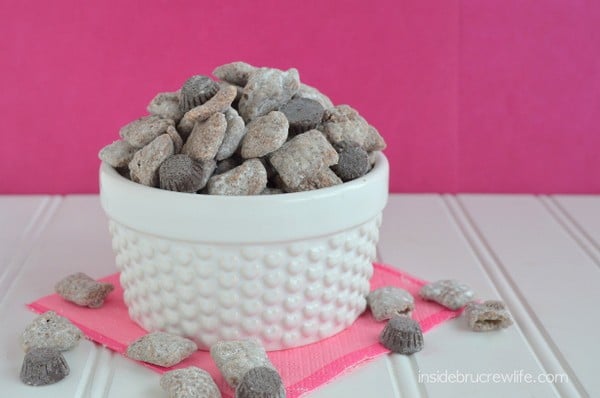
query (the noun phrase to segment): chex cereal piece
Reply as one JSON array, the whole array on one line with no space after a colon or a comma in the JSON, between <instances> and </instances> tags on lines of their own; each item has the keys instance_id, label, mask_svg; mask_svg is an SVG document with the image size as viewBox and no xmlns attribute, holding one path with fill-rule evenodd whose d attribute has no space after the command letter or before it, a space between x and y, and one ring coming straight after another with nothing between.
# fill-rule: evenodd
<instances>
[{"instance_id":1,"label":"chex cereal piece","mask_svg":"<svg viewBox=\"0 0 600 398\"><path fill-rule=\"evenodd\" d=\"M217 82L221 88L224 87L230 86L235 88L236 90L236 96L232 103L231 107L237 111L239 102L243 94L243 87L241 86L233 85L229 83L224 81Z\"/></svg>"},{"instance_id":2,"label":"chex cereal piece","mask_svg":"<svg viewBox=\"0 0 600 398\"><path fill-rule=\"evenodd\" d=\"M163 332L153 332L143 336L129 345L126 354L129 358L165 367L169 367L175 365L188 357L199 348L193 341L183 337Z\"/></svg>"},{"instance_id":3,"label":"chex cereal piece","mask_svg":"<svg viewBox=\"0 0 600 398\"><path fill-rule=\"evenodd\" d=\"M199 161L202 167L202 170L201 181L200 185L205 189L207 184L209 180L214 174L217 166L217 162L214 160L208 160L206 161Z\"/></svg>"},{"instance_id":4,"label":"chex cereal piece","mask_svg":"<svg viewBox=\"0 0 600 398\"><path fill-rule=\"evenodd\" d=\"M181 119L184 113L180 108L180 92L179 90L175 92L168 92L158 93L147 106L147 110L149 114L158 116L165 119L171 119L177 122Z\"/></svg>"},{"instance_id":5,"label":"chex cereal piece","mask_svg":"<svg viewBox=\"0 0 600 398\"><path fill-rule=\"evenodd\" d=\"M379 133L377 129L370 124L368 127L368 133L364 143L362 146L369 152L376 151L380 151L384 150L387 146L384 139Z\"/></svg>"},{"instance_id":6,"label":"chex cereal piece","mask_svg":"<svg viewBox=\"0 0 600 398\"><path fill-rule=\"evenodd\" d=\"M285 398L286 396L285 388L281 378L277 371L272 368L262 366L251 369L244 374L241 381L238 385L235 391L235 398Z\"/></svg>"},{"instance_id":7,"label":"chex cereal piece","mask_svg":"<svg viewBox=\"0 0 600 398\"><path fill-rule=\"evenodd\" d=\"M222 65L214 69L213 75L219 78L219 79L238 86L242 86L242 87L246 85L252 73L259 69L245 62L238 61Z\"/></svg>"},{"instance_id":8,"label":"chex cereal piece","mask_svg":"<svg viewBox=\"0 0 600 398\"><path fill-rule=\"evenodd\" d=\"M238 148L245 133L245 125L243 119L240 117L235 109L230 107L224 113L226 119L227 125L223 141L215 157L218 161L226 159L232 156Z\"/></svg>"},{"instance_id":9,"label":"chex cereal piece","mask_svg":"<svg viewBox=\"0 0 600 398\"><path fill-rule=\"evenodd\" d=\"M324 109L329 109L334 107L333 103L327 96L323 94L317 89L311 86L301 83L298 91L293 98L304 98L314 100L320 103Z\"/></svg>"},{"instance_id":10,"label":"chex cereal piece","mask_svg":"<svg viewBox=\"0 0 600 398\"><path fill-rule=\"evenodd\" d=\"M509 327L513 324L513 320L504 303L496 300L489 300L482 303L472 302L468 303L465 309L465 317L470 328L475 331L482 332L497 330Z\"/></svg>"},{"instance_id":11,"label":"chex cereal piece","mask_svg":"<svg viewBox=\"0 0 600 398\"><path fill-rule=\"evenodd\" d=\"M225 112L231 105L237 94L237 89L233 86L222 86L216 94L205 103L190 110L184 114L178 125L178 131L184 139L186 139L194 127L195 123L204 121L217 112Z\"/></svg>"},{"instance_id":12,"label":"chex cereal piece","mask_svg":"<svg viewBox=\"0 0 600 398\"><path fill-rule=\"evenodd\" d=\"M217 164L216 168L214 172L215 175L224 173L240 165L243 161L240 159L234 156L227 158L217 162Z\"/></svg>"},{"instance_id":13,"label":"chex cereal piece","mask_svg":"<svg viewBox=\"0 0 600 398\"><path fill-rule=\"evenodd\" d=\"M197 160L209 160L214 159L224 139L227 127L227 122L224 114L217 112L205 121L196 123L190 135L182 149L182 153L188 155Z\"/></svg>"},{"instance_id":14,"label":"chex cereal piece","mask_svg":"<svg viewBox=\"0 0 600 398\"><path fill-rule=\"evenodd\" d=\"M326 110L323 115L322 130L330 142L337 144L343 141L353 141L357 143L368 152L385 149L385 142L376 129L369 125L363 117L355 110L347 105L340 105L330 109Z\"/></svg>"},{"instance_id":15,"label":"chex cereal piece","mask_svg":"<svg viewBox=\"0 0 600 398\"><path fill-rule=\"evenodd\" d=\"M288 192L297 192L306 191L330 187L336 185L342 184L344 182L329 168L323 168L323 169L316 171L315 174L305 176L307 177L297 186L293 187L285 186L285 190Z\"/></svg>"},{"instance_id":16,"label":"chex cereal piece","mask_svg":"<svg viewBox=\"0 0 600 398\"><path fill-rule=\"evenodd\" d=\"M285 185L291 189L294 189L301 185L307 177L315 175L317 172L338 162L338 155L334 148L327 140L319 130L311 130L298 135L287 142L279 149L272 153L269 157L270 162L277 172Z\"/></svg>"},{"instance_id":17,"label":"chex cereal piece","mask_svg":"<svg viewBox=\"0 0 600 398\"><path fill-rule=\"evenodd\" d=\"M164 373L160 379L160 387L167 392L169 398L221 398L221 394L217 386L209 373L197 367L192 366L175 370Z\"/></svg>"},{"instance_id":18,"label":"chex cereal piece","mask_svg":"<svg viewBox=\"0 0 600 398\"><path fill-rule=\"evenodd\" d=\"M33 386L41 386L55 383L63 379L69 374L70 370L68 365L65 359L59 350L55 348L34 348L26 353L22 366L20 374L20 378L23 383Z\"/></svg>"},{"instance_id":19,"label":"chex cereal piece","mask_svg":"<svg viewBox=\"0 0 600 398\"><path fill-rule=\"evenodd\" d=\"M385 287L379 288L369 293L367 297L367 303L374 317L377 321L381 321L392 318L399 315L410 317L412 312L414 309L414 298L409 292L403 289L391 286L387 286Z\"/></svg>"},{"instance_id":20,"label":"chex cereal piece","mask_svg":"<svg viewBox=\"0 0 600 398\"><path fill-rule=\"evenodd\" d=\"M298 71L294 68L284 71L272 68L260 68L250 75L247 83L244 87L242 97L239 102L239 113L247 123L248 122L260 116L265 115L271 111L276 110L289 101L298 90L300 84Z\"/></svg>"},{"instance_id":21,"label":"chex cereal piece","mask_svg":"<svg viewBox=\"0 0 600 398\"><path fill-rule=\"evenodd\" d=\"M269 359L263 347L257 339L249 339L247 340L221 341L211 346L210 353L218 368L226 381L232 388L236 388L245 374L253 368L262 366L272 368L274 368Z\"/></svg>"},{"instance_id":22,"label":"chex cereal piece","mask_svg":"<svg viewBox=\"0 0 600 398\"><path fill-rule=\"evenodd\" d=\"M373 151L368 153L369 157L369 162L372 167L375 164L378 152L377 151Z\"/></svg>"},{"instance_id":23,"label":"chex cereal piece","mask_svg":"<svg viewBox=\"0 0 600 398\"><path fill-rule=\"evenodd\" d=\"M58 315L53 311L49 311L42 314L26 327L22 335L22 347L26 352L34 348L55 348L61 351L69 350L75 347L83 337L83 333L66 318Z\"/></svg>"},{"instance_id":24,"label":"chex cereal piece","mask_svg":"<svg viewBox=\"0 0 600 398\"><path fill-rule=\"evenodd\" d=\"M174 146L173 142L168 134L162 134L149 144L137 152L129 163L129 167L131 180L149 186L154 187L158 186L158 170L161 164L169 157L174 154Z\"/></svg>"},{"instance_id":25,"label":"chex cereal piece","mask_svg":"<svg viewBox=\"0 0 600 398\"><path fill-rule=\"evenodd\" d=\"M209 178L205 178L205 174L202 163L191 158L184 154L178 154L170 157L163 162L159 169L159 188L173 191L190 193L198 191L203 188ZM212 164L214 168L214 160Z\"/></svg>"},{"instance_id":26,"label":"chex cereal piece","mask_svg":"<svg viewBox=\"0 0 600 398\"><path fill-rule=\"evenodd\" d=\"M218 92L220 88L218 84L209 77L201 75L194 75L187 80L181 88L180 97L180 110L184 113L195 107L202 105Z\"/></svg>"},{"instance_id":27,"label":"chex cereal piece","mask_svg":"<svg viewBox=\"0 0 600 398\"><path fill-rule=\"evenodd\" d=\"M452 310L456 310L464 306L474 298L474 292L469 285L455 280L440 280L423 286L420 290L419 293L422 298L426 300L434 301Z\"/></svg>"},{"instance_id":28,"label":"chex cereal piece","mask_svg":"<svg viewBox=\"0 0 600 398\"><path fill-rule=\"evenodd\" d=\"M285 115L289 122L289 126L290 134L298 134L317 128L321 121L324 112L324 108L318 101L306 98L294 98L281 107L280 111Z\"/></svg>"},{"instance_id":29,"label":"chex cereal piece","mask_svg":"<svg viewBox=\"0 0 600 398\"><path fill-rule=\"evenodd\" d=\"M116 168L126 167L133 157L135 153L138 149L134 147L127 142L123 140L118 140L101 149L98 156L103 161Z\"/></svg>"},{"instance_id":30,"label":"chex cereal piece","mask_svg":"<svg viewBox=\"0 0 600 398\"><path fill-rule=\"evenodd\" d=\"M282 112L276 111L271 111L267 115L258 117L250 122L246 127L246 131L242 141L240 153L242 157L246 159L262 157L280 148L285 142L287 138L289 125L287 118Z\"/></svg>"},{"instance_id":31,"label":"chex cereal piece","mask_svg":"<svg viewBox=\"0 0 600 398\"><path fill-rule=\"evenodd\" d=\"M379 338L380 343L393 352L405 355L410 355L421 350L423 347L423 336L420 324L411 318L404 316L396 316L388 321Z\"/></svg>"},{"instance_id":32,"label":"chex cereal piece","mask_svg":"<svg viewBox=\"0 0 600 398\"><path fill-rule=\"evenodd\" d=\"M209 194L216 195L258 195L266 188L267 182L267 171L259 159L251 159L228 171L214 176L209 179L207 186Z\"/></svg>"},{"instance_id":33,"label":"chex cereal piece","mask_svg":"<svg viewBox=\"0 0 600 398\"><path fill-rule=\"evenodd\" d=\"M181 150L183 146L183 140L179 133L177 131L175 127L176 126L169 126L166 131L166 132L169 136L173 142L174 146L174 153L176 154L180 153Z\"/></svg>"},{"instance_id":34,"label":"chex cereal piece","mask_svg":"<svg viewBox=\"0 0 600 398\"><path fill-rule=\"evenodd\" d=\"M344 182L356 179L366 174L370 170L371 166L368 153L358 144L352 141L342 141L334 146L339 155L339 160L337 164L332 166L331 168Z\"/></svg>"},{"instance_id":35,"label":"chex cereal piece","mask_svg":"<svg viewBox=\"0 0 600 398\"><path fill-rule=\"evenodd\" d=\"M78 305L93 308L98 308L102 306L107 295L114 290L114 286L109 283L98 282L89 276L83 273L75 273L64 278L55 285L55 289L56 293L66 300L74 303Z\"/></svg>"},{"instance_id":36,"label":"chex cereal piece","mask_svg":"<svg viewBox=\"0 0 600 398\"><path fill-rule=\"evenodd\" d=\"M164 119L158 116L151 115L149 116L142 117L124 126L119 130L120 137L136 148L141 148L145 146L161 135L165 133L169 125L173 125L174 121L171 119Z\"/></svg>"}]
</instances>

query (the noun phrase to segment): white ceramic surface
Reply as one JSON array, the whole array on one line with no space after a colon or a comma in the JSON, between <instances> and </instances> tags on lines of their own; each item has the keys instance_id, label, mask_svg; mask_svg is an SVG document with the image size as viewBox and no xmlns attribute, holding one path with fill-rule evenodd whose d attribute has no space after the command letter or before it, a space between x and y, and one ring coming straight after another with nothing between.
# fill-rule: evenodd
<instances>
[{"instance_id":1,"label":"white ceramic surface","mask_svg":"<svg viewBox=\"0 0 600 398\"><path fill-rule=\"evenodd\" d=\"M328 337L346 328L364 311L378 238L382 211L387 201L389 166L384 155L379 154L373 169L364 177L338 186L314 191L288 194L238 197L202 195L171 192L143 186L123 178L105 163L100 169L101 203L110 220L110 232L130 317L148 331L161 330L191 337L205 350L216 341L255 337L261 339L267 350L277 350L308 344Z\"/></svg>"}]
</instances>

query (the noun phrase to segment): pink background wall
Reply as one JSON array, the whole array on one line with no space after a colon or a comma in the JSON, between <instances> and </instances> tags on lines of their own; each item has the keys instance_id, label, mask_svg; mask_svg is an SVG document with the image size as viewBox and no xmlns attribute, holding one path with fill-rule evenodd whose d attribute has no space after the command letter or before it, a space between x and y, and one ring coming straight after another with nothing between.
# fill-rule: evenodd
<instances>
[{"instance_id":1,"label":"pink background wall","mask_svg":"<svg viewBox=\"0 0 600 398\"><path fill-rule=\"evenodd\" d=\"M347 103L358 109L384 135L390 147L386 152L392 163L391 188L397 192L600 192L600 2L567 0L538 2L526 0L466 1L286 1L103 1L87 7L83 1L0 1L0 115L2 120L0 150L0 193L40 193L97 192L97 151L116 138L119 127L142 114L156 91L176 90L190 74L210 73L216 65L235 60L283 68L298 67L302 80L318 87L337 103Z\"/></svg>"}]
</instances>

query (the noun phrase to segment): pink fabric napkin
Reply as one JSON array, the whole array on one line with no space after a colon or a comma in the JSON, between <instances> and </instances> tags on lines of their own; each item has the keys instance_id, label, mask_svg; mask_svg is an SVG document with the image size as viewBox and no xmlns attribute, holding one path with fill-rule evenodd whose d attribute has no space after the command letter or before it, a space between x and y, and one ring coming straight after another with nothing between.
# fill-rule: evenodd
<instances>
[{"instance_id":1,"label":"pink fabric napkin","mask_svg":"<svg viewBox=\"0 0 600 398\"><path fill-rule=\"evenodd\" d=\"M269 358L279 371L285 384L288 398L296 398L328 382L347 371L388 352L378 341L378 337L386 322L376 322L370 312L366 311L349 328L323 341L302 347L268 353ZM91 339L121 354L125 352L128 344L148 332L130 320L123 298L123 291L119 282L119 274L113 274L101 280L115 284L115 290L110 294L103 307L96 309L80 307L65 301L55 294L44 297L28 305L33 310L40 313L52 310L68 318L75 324ZM425 282L396 269L382 264L374 264L375 270L371 280L371 289L390 285L407 289L415 298L415 309L412 317L419 322L424 332L445 321L457 316L459 312L446 309L435 303L424 301L416 293ZM204 369L212 375L225 397L231 397L233 393L220 374L207 351L198 351L181 363L171 368L163 368L152 365L140 363L160 373L170 370L194 365Z\"/></svg>"}]
</instances>

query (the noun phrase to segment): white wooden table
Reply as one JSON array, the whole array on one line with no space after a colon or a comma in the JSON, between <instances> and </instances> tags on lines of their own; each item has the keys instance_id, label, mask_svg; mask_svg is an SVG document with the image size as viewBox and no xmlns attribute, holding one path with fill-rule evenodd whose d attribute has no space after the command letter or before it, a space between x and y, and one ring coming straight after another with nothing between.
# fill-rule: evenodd
<instances>
[{"instance_id":1,"label":"white wooden table","mask_svg":"<svg viewBox=\"0 0 600 398\"><path fill-rule=\"evenodd\" d=\"M516 321L516 326L497 333L476 333L468 331L462 318L450 321L425 335L425 350L410 357L395 355L386 356L357 369L312 393L309 397L503 397L600 397L600 216L600 197L587 196L473 195L446 196L428 195L392 195L384 215L379 251L380 260L428 280L452 277L470 283L483 298L500 298L507 303ZM24 308L24 304L51 292L56 280L75 271L83 271L97 278L116 271L107 226L97 196L0 196L0 397L21 398L46 397L138 397L151 398L166 397L159 386L157 374L88 341L65 355L73 373L60 383L42 388L21 385L18 376L23 356L19 343L19 334L35 316ZM469 378L480 382L443 382L444 377ZM536 382L526 383L527 373ZM552 383L542 382L554 378L559 381ZM511 376L520 380L506 381Z\"/></svg>"}]
</instances>

